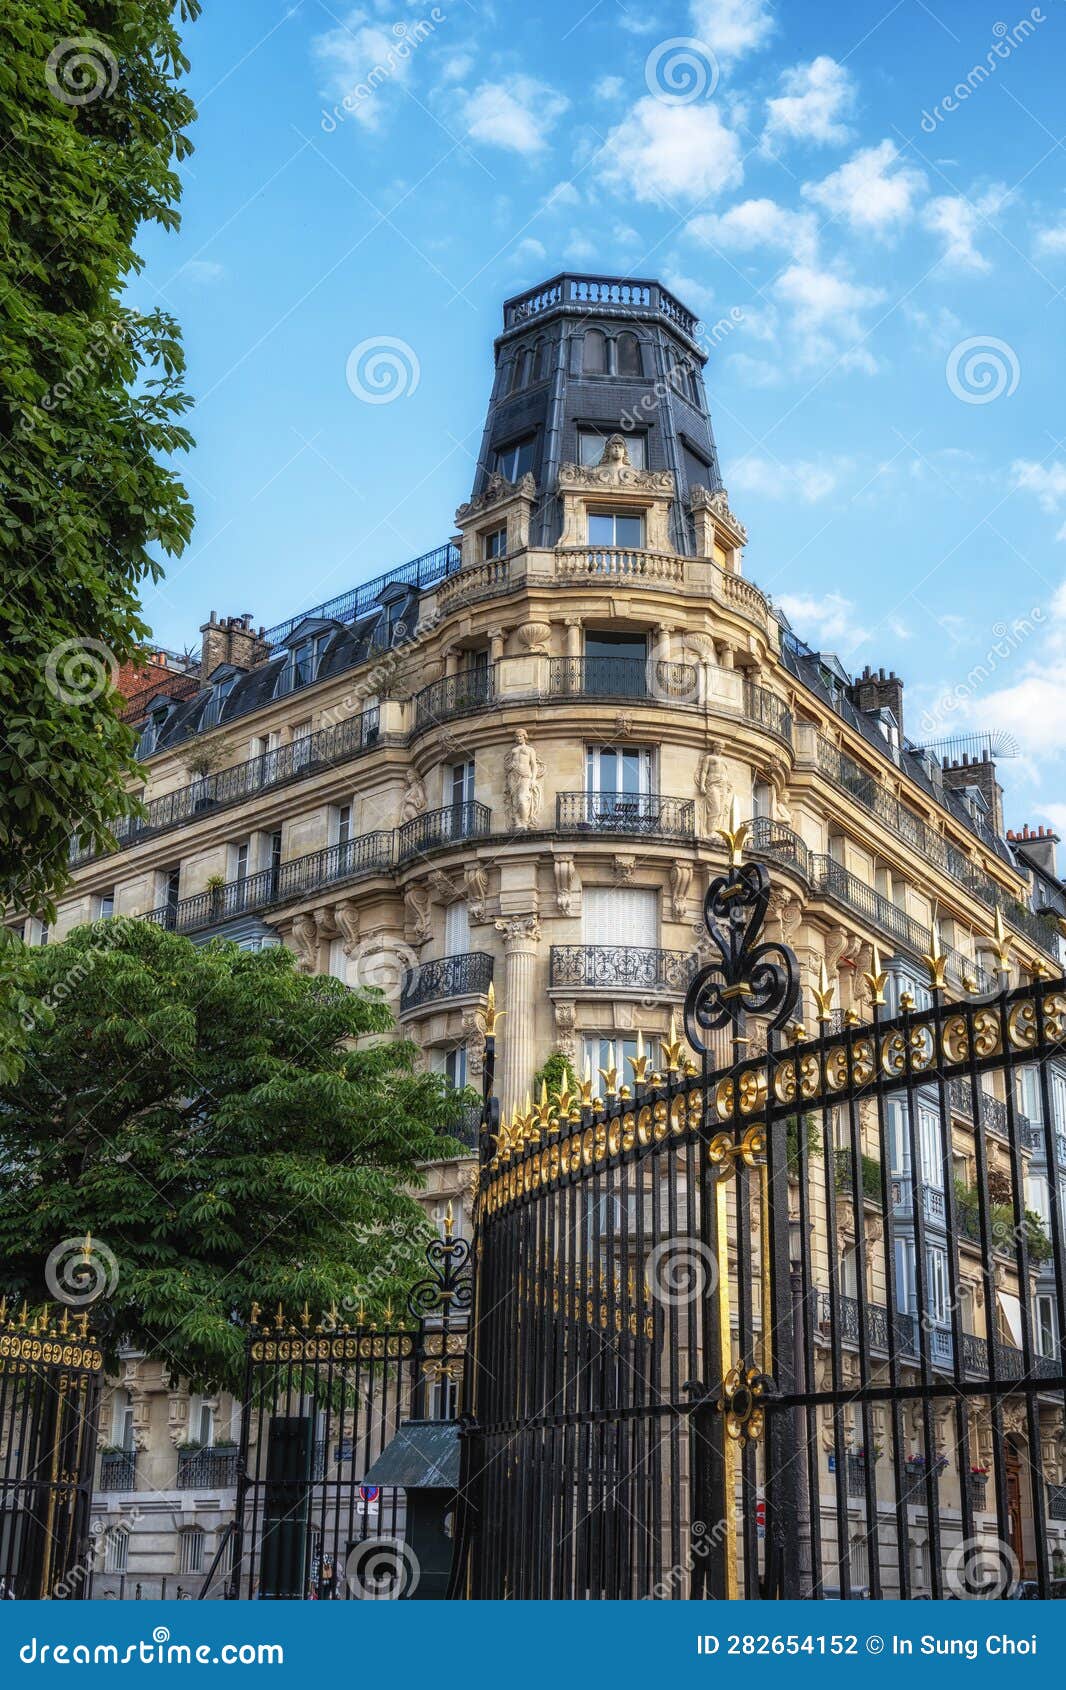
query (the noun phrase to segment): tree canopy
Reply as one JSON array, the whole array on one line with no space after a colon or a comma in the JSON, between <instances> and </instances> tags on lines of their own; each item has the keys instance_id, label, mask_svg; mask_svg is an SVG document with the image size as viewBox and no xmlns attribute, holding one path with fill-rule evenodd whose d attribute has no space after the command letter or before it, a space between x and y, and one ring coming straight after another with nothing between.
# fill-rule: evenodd
<instances>
[{"instance_id":1,"label":"tree canopy","mask_svg":"<svg viewBox=\"0 0 1066 1690\"><path fill-rule=\"evenodd\" d=\"M179 327L167 311L136 312L122 295L141 264L133 243L145 222L176 228L180 183L175 167L192 149L186 133L195 111L179 82L187 69L178 28L200 10L197 0L23 0L5 9L0 76L0 324L4 377L0 406L0 792L0 899L7 907L46 909L66 878L69 835L106 844L108 824L129 811L135 744L113 685L120 665L134 658L148 631L140 616L138 587L159 573L158 553L179 553L191 533L192 509L169 459L191 443L180 418L187 408Z\"/></svg>"},{"instance_id":2,"label":"tree canopy","mask_svg":"<svg viewBox=\"0 0 1066 1690\"><path fill-rule=\"evenodd\" d=\"M19 1083L0 1090L0 1162L5 1170L5 1200L0 1209L0 1287L34 1303L58 1298L87 1311L112 1348L123 1342L163 1358L173 1375L239 1388L243 1341L238 1325L254 1302L320 1311L336 1304L353 1321L360 1302L372 1313L401 1300L420 1268L427 1224L411 1189L420 1182L418 1163L457 1152L448 1130L464 1104L437 1076L413 1071L414 1047L390 1037L391 1016L380 995L352 992L331 976L302 976L283 946L253 954L220 942L201 948L150 923L118 917L75 930L65 941L27 952L28 996L42 1007L27 1016L25 1070Z\"/></svg>"}]
</instances>

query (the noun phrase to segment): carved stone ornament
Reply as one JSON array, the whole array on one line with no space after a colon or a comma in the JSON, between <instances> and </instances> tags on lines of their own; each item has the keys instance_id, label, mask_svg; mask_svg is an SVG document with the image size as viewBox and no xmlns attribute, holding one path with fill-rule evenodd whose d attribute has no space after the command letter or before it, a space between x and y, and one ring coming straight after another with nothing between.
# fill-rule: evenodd
<instances>
[{"instance_id":1,"label":"carved stone ornament","mask_svg":"<svg viewBox=\"0 0 1066 1690\"><path fill-rule=\"evenodd\" d=\"M519 625L515 631L517 642L527 654L539 654L547 652L551 635L551 627L549 623L541 621L531 621Z\"/></svg>"},{"instance_id":2,"label":"carved stone ornament","mask_svg":"<svg viewBox=\"0 0 1066 1690\"><path fill-rule=\"evenodd\" d=\"M573 1065L576 1055L576 1009L573 1002L565 1001L556 1001L553 1006L556 1031L555 1048L561 1054Z\"/></svg>"},{"instance_id":3,"label":"carved stone ornament","mask_svg":"<svg viewBox=\"0 0 1066 1690\"><path fill-rule=\"evenodd\" d=\"M345 899L335 907L334 915L343 943L342 947L346 956L352 957L358 946L360 927L358 906L352 899Z\"/></svg>"},{"instance_id":4,"label":"carved stone ornament","mask_svg":"<svg viewBox=\"0 0 1066 1690\"><path fill-rule=\"evenodd\" d=\"M409 768L405 775L405 787L400 809L400 818L402 823L412 821L426 809L428 801L425 785L415 769Z\"/></svg>"},{"instance_id":5,"label":"carved stone ornament","mask_svg":"<svg viewBox=\"0 0 1066 1690\"><path fill-rule=\"evenodd\" d=\"M454 901L458 894L459 888L455 881L440 869L434 869L428 877L428 884L432 895L438 902L447 903Z\"/></svg>"},{"instance_id":6,"label":"carved stone ornament","mask_svg":"<svg viewBox=\"0 0 1066 1690\"><path fill-rule=\"evenodd\" d=\"M337 936L338 931L332 907L327 906L320 906L313 911L316 930L320 939L331 939Z\"/></svg>"},{"instance_id":7,"label":"carved stone ornament","mask_svg":"<svg viewBox=\"0 0 1066 1690\"><path fill-rule=\"evenodd\" d=\"M636 868L637 859L634 855L622 854L615 854L612 859L612 869L615 882L621 886L631 885Z\"/></svg>"},{"instance_id":8,"label":"carved stone ornament","mask_svg":"<svg viewBox=\"0 0 1066 1690\"><path fill-rule=\"evenodd\" d=\"M583 465L570 462L561 464L558 474L558 488L576 490L585 489L626 490L651 493L669 497L674 495L674 477L670 471L651 471L634 468L631 463L624 437L617 433L610 436L605 444L599 465Z\"/></svg>"},{"instance_id":9,"label":"carved stone ornament","mask_svg":"<svg viewBox=\"0 0 1066 1690\"><path fill-rule=\"evenodd\" d=\"M456 512L456 524L462 527L494 506L519 496L531 500L536 497L536 485L534 476L527 471L517 483L508 481L497 473L491 474L483 491L458 508Z\"/></svg>"},{"instance_id":10,"label":"carved stone ornament","mask_svg":"<svg viewBox=\"0 0 1066 1690\"><path fill-rule=\"evenodd\" d=\"M404 903L407 923L420 943L430 938L432 927L432 903L429 891L425 886L411 885L404 889Z\"/></svg>"},{"instance_id":11,"label":"carved stone ornament","mask_svg":"<svg viewBox=\"0 0 1066 1690\"><path fill-rule=\"evenodd\" d=\"M581 883L573 856L556 856L553 864L557 907L561 916L570 917L575 913L575 906L581 890Z\"/></svg>"},{"instance_id":12,"label":"carved stone ornament","mask_svg":"<svg viewBox=\"0 0 1066 1690\"><path fill-rule=\"evenodd\" d=\"M634 718L632 714L626 713L618 713L615 718L615 738L627 738L631 736L634 730Z\"/></svg>"},{"instance_id":13,"label":"carved stone ornament","mask_svg":"<svg viewBox=\"0 0 1066 1690\"><path fill-rule=\"evenodd\" d=\"M469 1006L462 1011L462 1028L467 1054L468 1071L473 1075L480 1075L483 1070L486 1039L483 1013L478 1006Z\"/></svg>"},{"instance_id":14,"label":"carved stone ornament","mask_svg":"<svg viewBox=\"0 0 1066 1690\"><path fill-rule=\"evenodd\" d=\"M543 781L545 765L529 742L526 729L515 729L514 743L505 760L505 793L509 824L517 832L528 831L536 825L543 803Z\"/></svg>"},{"instance_id":15,"label":"carved stone ornament","mask_svg":"<svg viewBox=\"0 0 1066 1690\"><path fill-rule=\"evenodd\" d=\"M748 538L747 530L731 510L728 501L728 494L724 488L713 492L703 485L697 484L690 489L690 506L693 511L705 510L711 513L736 539L740 545L746 545Z\"/></svg>"},{"instance_id":16,"label":"carved stone ornament","mask_svg":"<svg viewBox=\"0 0 1066 1690\"><path fill-rule=\"evenodd\" d=\"M539 918L535 913L530 915L498 919L495 923L496 930L504 935L505 950L520 950L527 949L538 945L541 935Z\"/></svg>"},{"instance_id":17,"label":"carved stone ornament","mask_svg":"<svg viewBox=\"0 0 1066 1690\"><path fill-rule=\"evenodd\" d=\"M302 914L295 917L292 926L292 934L298 960L298 971L304 973L313 973L317 963L319 943L319 933L314 916L307 914Z\"/></svg>"},{"instance_id":18,"label":"carved stone ornament","mask_svg":"<svg viewBox=\"0 0 1066 1690\"><path fill-rule=\"evenodd\" d=\"M693 878L693 870L690 864L678 861L672 865L670 872L670 882L672 911L675 921L681 922L685 920L688 896Z\"/></svg>"},{"instance_id":19,"label":"carved stone ornament","mask_svg":"<svg viewBox=\"0 0 1066 1690\"><path fill-rule=\"evenodd\" d=\"M699 763L696 778L696 789L703 800L703 831L705 836L712 839L725 818L729 806L732 790L728 766L722 754L721 741L711 740Z\"/></svg>"},{"instance_id":20,"label":"carved stone ornament","mask_svg":"<svg viewBox=\"0 0 1066 1690\"><path fill-rule=\"evenodd\" d=\"M468 908L469 920L474 923L482 923L486 917L486 903L489 893L489 877L484 865L476 861L466 865L464 872L464 887Z\"/></svg>"}]
</instances>

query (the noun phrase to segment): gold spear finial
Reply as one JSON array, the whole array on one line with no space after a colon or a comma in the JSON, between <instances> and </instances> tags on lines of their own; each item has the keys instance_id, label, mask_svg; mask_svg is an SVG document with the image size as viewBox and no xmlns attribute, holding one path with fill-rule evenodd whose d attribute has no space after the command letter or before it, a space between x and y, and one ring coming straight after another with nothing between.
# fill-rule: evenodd
<instances>
[{"instance_id":1,"label":"gold spear finial","mask_svg":"<svg viewBox=\"0 0 1066 1690\"><path fill-rule=\"evenodd\" d=\"M598 1071L604 1083L608 1097L614 1096L617 1092L618 1086L618 1071L616 1063L616 1055L615 1044L612 1040L608 1046L608 1066L605 1070L601 1067Z\"/></svg>"},{"instance_id":2,"label":"gold spear finial","mask_svg":"<svg viewBox=\"0 0 1066 1690\"><path fill-rule=\"evenodd\" d=\"M447 1204L444 1219L444 1235L446 1240L450 1241L453 1235L454 1223L454 1218L452 1202L449 1198Z\"/></svg>"},{"instance_id":3,"label":"gold spear finial","mask_svg":"<svg viewBox=\"0 0 1066 1690\"><path fill-rule=\"evenodd\" d=\"M940 950L938 937L934 929L930 951L922 957L929 972L929 989L934 992L946 990L945 970L947 958Z\"/></svg>"},{"instance_id":4,"label":"gold spear finial","mask_svg":"<svg viewBox=\"0 0 1066 1690\"><path fill-rule=\"evenodd\" d=\"M495 1036L496 1023L506 1012L497 1008L495 994L494 983L490 981L486 996L486 1005L483 1015L485 1037L491 1037Z\"/></svg>"},{"instance_id":5,"label":"gold spear finial","mask_svg":"<svg viewBox=\"0 0 1066 1690\"><path fill-rule=\"evenodd\" d=\"M997 907L995 913L993 928L993 946L996 955L998 972L1009 975L1011 947L1011 938L1006 929L1001 910Z\"/></svg>"},{"instance_id":6,"label":"gold spear finial","mask_svg":"<svg viewBox=\"0 0 1066 1690\"><path fill-rule=\"evenodd\" d=\"M647 1070L650 1060L645 1053L644 1041L642 1031L638 1029L637 1036L635 1057L628 1059L633 1069L634 1084L641 1085L645 1083Z\"/></svg>"},{"instance_id":7,"label":"gold spear finial","mask_svg":"<svg viewBox=\"0 0 1066 1690\"><path fill-rule=\"evenodd\" d=\"M668 1072L672 1073L677 1071L680 1066L681 1052L681 1042L677 1034L675 1012L671 1009L668 1040L663 1049L663 1056Z\"/></svg>"},{"instance_id":8,"label":"gold spear finial","mask_svg":"<svg viewBox=\"0 0 1066 1690\"><path fill-rule=\"evenodd\" d=\"M829 1021L832 1015L832 1005L836 987L836 981L830 982L824 957L819 963L819 986L813 990L817 1006L817 1020L823 1024Z\"/></svg>"},{"instance_id":9,"label":"gold spear finial","mask_svg":"<svg viewBox=\"0 0 1066 1690\"><path fill-rule=\"evenodd\" d=\"M887 972L883 971L879 948L875 941L871 947L871 968L869 972L864 974L863 978L870 990L872 1004L876 1006L884 1005L885 1001L884 989L888 978Z\"/></svg>"},{"instance_id":10,"label":"gold spear finial","mask_svg":"<svg viewBox=\"0 0 1066 1690\"><path fill-rule=\"evenodd\" d=\"M591 1063L590 1058L586 1055L582 1079L580 1083L580 1102L582 1107L591 1107L593 1099L593 1087Z\"/></svg>"},{"instance_id":11,"label":"gold spear finial","mask_svg":"<svg viewBox=\"0 0 1066 1690\"><path fill-rule=\"evenodd\" d=\"M541 1095L536 1108L535 1115L536 1125L539 1131L549 1132L553 1130L558 1130L558 1121L553 1118L553 1110L549 1099L546 1079L542 1079Z\"/></svg>"},{"instance_id":12,"label":"gold spear finial","mask_svg":"<svg viewBox=\"0 0 1066 1690\"><path fill-rule=\"evenodd\" d=\"M261 1307L258 1301L253 1301L251 1305L250 1316L250 1324L256 1326L260 1323Z\"/></svg>"},{"instance_id":13,"label":"gold spear finial","mask_svg":"<svg viewBox=\"0 0 1066 1690\"><path fill-rule=\"evenodd\" d=\"M309 1329L311 1322L308 1302L306 1297L301 1314L301 1323L305 1331Z\"/></svg>"},{"instance_id":14,"label":"gold spear finial","mask_svg":"<svg viewBox=\"0 0 1066 1690\"><path fill-rule=\"evenodd\" d=\"M738 796L734 790L730 801L728 826L719 828L715 830L725 843L727 848L730 867L737 867L743 862L743 848L750 824L740 819L740 808Z\"/></svg>"}]
</instances>

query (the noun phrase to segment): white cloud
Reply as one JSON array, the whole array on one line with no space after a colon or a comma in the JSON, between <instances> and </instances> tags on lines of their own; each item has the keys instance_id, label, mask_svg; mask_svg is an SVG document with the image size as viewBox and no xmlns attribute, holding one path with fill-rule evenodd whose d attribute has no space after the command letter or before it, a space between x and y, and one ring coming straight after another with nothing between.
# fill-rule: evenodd
<instances>
[{"instance_id":1,"label":"white cloud","mask_svg":"<svg viewBox=\"0 0 1066 1690\"><path fill-rule=\"evenodd\" d=\"M573 182L568 180L563 180L556 184L544 199L544 209L551 209L576 206L582 203L581 195Z\"/></svg>"},{"instance_id":2,"label":"white cloud","mask_svg":"<svg viewBox=\"0 0 1066 1690\"><path fill-rule=\"evenodd\" d=\"M713 103L670 107L649 96L638 101L607 136L601 161L601 177L610 188L643 202L704 199L738 185L742 175L741 150L737 136L726 127Z\"/></svg>"},{"instance_id":3,"label":"white cloud","mask_svg":"<svg viewBox=\"0 0 1066 1690\"><path fill-rule=\"evenodd\" d=\"M1066 497L1066 463L1057 460L1047 463L1016 459L1011 465L1011 475L1015 488L1034 494L1043 510L1049 513L1057 513Z\"/></svg>"},{"instance_id":4,"label":"white cloud","mask_svg":"<svg viewBox=\"0 0 1066 1690\"><path fill-rule=\"evenodd\" d=\"M618 98L623 92L625 84L622 78L616 75L606 75L599 78L593 85L592 91L595 98L608 101Z\"/></svg>"},{"instance_id":5,"label":"white cloud","mask_svg":"<svg viewBox=\"0 0 1066 1690\"><path fill-rule=\"evenodd\" d=\"M438 72L439 79L446 82L461 82L468 76L475 62L473 56L468 53L455 53L445 60Z\"/></svg>"},{"instance_id":6,"label":"white cloud","mask_svg":"<svg viewBox=\"0 0 1066 1690\"><path fill-rule=\"evenodd\" d=\"M721 63L727 64L764 45L773 33L776 25L767 0L691 0L690 9L694 35L709 46Z\"/></svg>"},{"instance_id":7,"label":"white cloud","mask_svg":"<svg viewBox=\"0 0 1066 1690\"><path fill-rule=\"evenodd\" d=\"M598 246L590 240L584 232L577 230L572 230L564 250L564 256L568 261L583 263L595 260L599 252Z\"/></svg>"},{"instance_id":8,"label":"white cloud","mask_svg":"<svg viewBox=\"0 0 1066 1690\"><path fill-rule=\"evenodd\" d=\"M830 56L820 55L810 62L789 68L781 76L782 94L767 101L767 121L762 140L763 149L772 153L777 142L794 141L816 145L839 144L847 141L852 134L843 119L851 113L855 100L855 87L847 70Z\"/></svg>"},{"instance_id":9,"label":"white cloud","mask_svg":"<svg viewBox=\"0 0 1066 1690\"><path fill-rule=\"evenodd\" d=\"M1036 230L1034 234L1034 251L1038 257L1058 258L1066 254L1066 219L1056 224Z\"/></svg>"},{"instance_id":10,"label":"white cloud","mask_svg":"<svg viewBox=\"0 0 1066 1690\"><path fill-rule=\"evenodd\" d=\"M696 311L699 315L710 316L713 308L714 294L713 289L704 282L692 277L666 264L663 269L662 278L668 288L680 298L683 303Z\"/></svg>"},{"instance_id":11,"label":"white cloud","mask_svg":"<svg viewBox=\"0 0 1066 1690\"><path fill-rule=\"evenodd\" d=\"M820 597L786 594L777 596L776 602L801 637L819 649L851 651L869 640L871 631L859 621L857 605L836 591Z\"/></svg>"},{"instance_id":12,"label":"white cloud","mask_svg":"<svg viewBox=\"0 0 1066 1690\"><path fill-rule=\"evenodd\" d=\"M729 355L728 363L738 380L750 387L767 388L780 385L784 378L784 372L780 364L772 364L764 360L754 358L742 352Z\"/></svg>"},{"instance_id":13,"label":"white cloud","mask_svg":"<svg viewBox=\"0 0 1066 1690\"><path fill-rule=\"evenodd\" d=\"M344 112L366 129L373 131L382 128L388 105L388 93L402 87L408 80L417 56L413 51L399 52L404 24L402 18L393 24L374 20L366 9L358 8L349 12L338 27L311 38L311 56L322 77L322 91L328 100L345 103Z\"/></svg>"},{"instance_id":14,"label":"white cloud","mask_svg":"<svg viewBox=\"0 0 1066 1690\"><path fill-rule=\"evenodd\" d=\"M983 224L1001 208L1007 196L1006 188L996 186L974 200L958 196L940 196L930 200L923 210L922 220L925 227L940 237L943 243L943 262L955 270L983 273L990 269L990 263L975 246L975 238Z\"/></svg>"},{"instance_id":15,"label":"white cloud","mask_svg":"<svg viewBox=\"0 0 1066 1690\"><path fill-rule=\"evenodd\" d=\"M218 262L200 259L192 259L182 265L179 274L197 285L209 285L223 279L227 274L225 266Z\"/></svg>"},{"instance_id":16,"label":"white cloud","mask_svg":"<svg viewBox=\"0 0 1066 1690\"><path fill-rule=\"evenodd\" d=\"M845 462L841 460L819 463L803 460L784 463L749 454L729 466L725 477L731 493L746 492L773 500L793 500L797 498L807 504L816 503L829 496L837 487Z\"/></svg>"},{"instance_id":17,"label":"white cloud","mask_svg":"<svg viewBox=\"0 0 1066 1690\"><path fill-rule=\"evenodd\" d=\"M546 257L546 249L540 241L532 237L527 237L517 244L509 256L510 263L517 268L525 268L533 264L541 265Z\"/></svg>"},{"instance_id":18,"label":"white cloud","mask_svg":"<svg viewBox=\"0 0 1066 1690\"><path fill-rule=\"evenodd\" d=\"M762 248L786 250L798 259L809 261L814 258L817 242L817 225L814 213L789 209L768 198L744 200L720 215L709 213L696 216L687 224L686 233L706 246L725 251L752 251Z\"/></svg>"},{"instance_id":19,"label":"white cloud","mask_svg":"<svg viewBox=\"0 0 1066 1690\"><path fill-rule=\"evenodd\" d=\"M821 206L834 217L842 219L854 230L883 237L892 233L911 219L916 199L925 192L926 179L921 171L901 161L898 149L892 141L886 139L876 146L860 150L840 168L819 182L805 184L802 191L805 198Z\"/></svg>"},{"instance_id":20,"label":"white cloud","mask_svg":"<svg viewBox=\"0 0 1066 1690\"><path fill-rule=\"evenodd\" d=\"M838 271L797 263L786 269L773 285L772 293L792 313L791 340L800 365L822 361L840 352L845 366L870 372L877 367L871 353L861 344L865 331L861 312L885 299L884 291L856 283Z\"/></svg>"},{"instance_id":21,"label":"white cloud","mask_svg":"<svg viewBox=\"0 0 1066 1690\"><path fill-rule=\"evenodd\" d=\"M545 149L550 130L569 105L567 98L546 84L523 74L514 74L496 83L485 81L464 99L462 113L469 137L528 157Z\"/></svg>"}]
</instances>

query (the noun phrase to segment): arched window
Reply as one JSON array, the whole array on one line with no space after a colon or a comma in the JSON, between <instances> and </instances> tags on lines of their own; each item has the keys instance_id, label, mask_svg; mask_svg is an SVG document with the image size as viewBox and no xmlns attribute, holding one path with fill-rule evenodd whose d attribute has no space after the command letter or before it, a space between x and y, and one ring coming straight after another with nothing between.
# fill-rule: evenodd
<instances>
[{"instance_id":1,"label":"arched window","mask_svg":"<svg viewBox=\"0 0 1066 1690\"><path fill-rule=\"evenodd\" d=\"M548 342L542 338L536 343L532 381L537 382L546 379L548 372Z\"/></svg>"},{"instance_id":2,"label":"arched window","mask_svg":"<svg viewBox=\"0 0 1066 1690\"><path fill-rule=\"evenodd\" d=\"M621 376L640 376L642 372L640 348L636 335L630 332L624 332L618 337L616 345L617 373Z\"/></svg>"},{"instance_id":3,"label":"arched window","mask_svg":"<svg viewBox=\"0 0 1066 1690\"><path fill-rule=\"evenodd\" d=\"M606 373L607 366L606 349L606 337L600 330L590 329L585 332L583 344L583 374Z\"/></svg>"},{"instance_id":4,"label":"arched window","mask_svg":"<svg viewBox=\"0 0 1066 1690\"><path fill-rule=\"evenodd\" d=\"M512 363L510 387L510 392L514 392L528 384L531 360L531 353L527 347L523 347L516 354Z\"/></svg>"}]
</instances>

